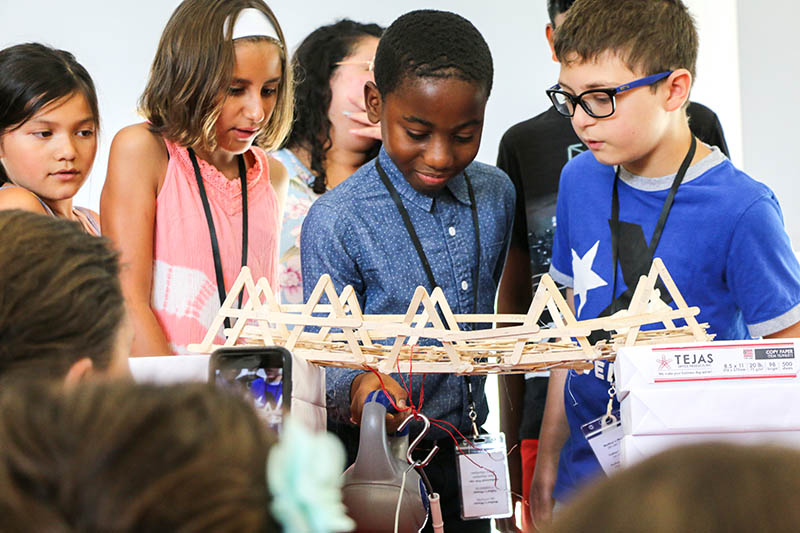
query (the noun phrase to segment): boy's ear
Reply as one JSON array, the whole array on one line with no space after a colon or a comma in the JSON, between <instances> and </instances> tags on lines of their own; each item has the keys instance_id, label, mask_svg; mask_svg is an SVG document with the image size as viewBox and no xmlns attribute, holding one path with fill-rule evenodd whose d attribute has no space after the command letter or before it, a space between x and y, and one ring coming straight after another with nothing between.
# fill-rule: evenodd
<instances>
[{"instance_id":1,"label":"boy's ear","mask_svg":"<svg viewBox=\"0 0 800 533\"><path fill-rule=\"evenodd\" d=\"M365 106L369 120L374 124L378 124L380 121L382 110L382 98L378 89L374 82L370 81L367 81L364 87Z\"/></svg>"},{"instance_id":2,"label":"boy's ear","mask_svg":"<svg viewBox=\"0 0 800 533\"><path fill-rule=\"evenodd\" d=\"M70 386L76 385L83 381L92 374L93 368L92 360L88 357L83 357L71 365L64 379L65 385Z\"/></svg>"},{"instance_id":3,"label":"boy's ear","mask_svg":"<svg viewBox=\"0 0 800 533\"><path fill-rule=\"evenodd\" d=\"M555 30L552 23L547 23L545 29L545 33L551 52L553 61L558 62L554 49L554 32Z\"/></svg>"},{"instance_id":4,"label":"boy's ear","mask_svg":"<svg viewBox=\"0 0 800 533\"><path fill-rule=\"evenodd\" d=\"M682 107L689 97L692 85L692 75L687 69L679 68L674 71L666 80L665 85L668 91L666 103L666 109L669 111L674 111Z\"/></svg>"}]
</instances>

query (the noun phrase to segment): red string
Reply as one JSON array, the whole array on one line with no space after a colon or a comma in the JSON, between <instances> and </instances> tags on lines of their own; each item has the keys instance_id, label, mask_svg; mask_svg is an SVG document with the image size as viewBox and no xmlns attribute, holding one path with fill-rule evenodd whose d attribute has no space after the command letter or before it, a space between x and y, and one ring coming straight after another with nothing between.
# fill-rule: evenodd
<instances>
[{"instance_id":1,"label":"red string","mask_svg":"<svg viewBox=\"0 0 800 533\"><path fill-rule=\"evenodd\" d=\"M411 377L413 370L413 355L414 349L417 345L410 346L409 370L407 382L400 371L399 362L399 356L396 363L397 372L400 377L401 382L408 396L408 407L403 408L399 408L395 402L392 396L387 390L379 372L370 367L369 370L377 376L381 385L382 391L384 392L393 408L399 412L411 411L411 415L417 420L422 407L424 396L424 385L426 374L422 374L422 380L420 390L420 399L418 407L414 405L412 392ZM463 441L468 443L470 447L476 450L480 450L476 445L462 434L455 425L444 420L428 418L432 425L447 433L454 442L459 453L465 457L475 466L492 474L494 481L495 489L499 489L498 484L498 476L494 471L475 462L468 454L464 452L454 434L441 424L446 424L452 428L461 437Z\"/></svg>"}]
</instances>

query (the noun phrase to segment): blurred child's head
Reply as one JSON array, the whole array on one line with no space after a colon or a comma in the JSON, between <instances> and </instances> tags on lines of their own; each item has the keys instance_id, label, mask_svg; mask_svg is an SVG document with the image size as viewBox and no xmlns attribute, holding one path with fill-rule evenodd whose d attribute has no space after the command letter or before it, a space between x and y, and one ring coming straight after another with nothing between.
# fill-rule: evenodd
<instances>
[{"instance_id":1,"label":"blurred child's head","mask_svg":"<svg viewBox=\"0 0 800 533\"><path fill-rule=\"evenodd\" d=\"M0 367L0 382L5 383L22 380L49 379L76 381L89 374L128 375L127 359L133 332L127 321L118 274L119 270L118 254L106 239L87 235L78 223L18 210L0 211Z\"/></svg>"},{"instance_id":2,"label":"blurred child's head","mask_svg":"<svg viewBox=\"0 0 800 533\"><path fill-rule=\"evenodd\" d=\"M0 50L0 184L7 182L26 188L44 200L56 201L73 198L90 173L96 153L99 118L97 96L91 77L69 52L58 50L36 43L27 43Z\"/></svg>"},{"instance_id":3,"label":"blurred child's head","mask_svg":"<svg viewBox=\"0 0 800 533\"><path fill-rule=\"evenodd\" d=\"M553 525L542 530L552 533L576 533L589 531L622 533L635 532L662 533L697 531L716 533L736 531L798 531L800 527L800 508L795 503L800 488L800 451L772 446L741 446L720 442L710 442L668 450L588 486L554 517Z\"/></svg>"},{"instance_id":4,"label":"blurred child's head","mask_svg":"<svg viewBox=\"0 0 800 533\"><path fill-rule=\"evenodd\" d=\"M473 161L478 152L483 126L485 106L492 87L493 65L489 47L478 30L467 20L453 13L429 10L421 10L408 13L395 20L382 36L375 58L375 83L368 83L365 90L368 115L373 122L380 120L384 147L411 186L425 194L436 193Z\"/></svg>"},{"instance_id":5,"label":"blurred child's head","mask_svg":"<svg viewBox=\"0 0 800 533\"><path fill-rule=\"evenodd\" d=\"M676 128L688 127L685 111L694 77L698 45L698 37L692 16L680 0L581 0L572 6L554 36L554 51L562 67L557 89L575 97L592 89L615 89L618 94L594 93L584 95L581 106L565 97L567 109L573 111L572 124L577 134L599 161L605 164L626 164L633 173L637 171L636 164L668 137L675 136ZM661 75L658 79L628 88L628 84L653 75ZM586 106L597 108L593 117L586 110Z\"/></svg>"},{"instance_id":6,"label":"blurred child's head","mask_svg":"<svg viewBox=\"0 0 800 533\"><path fill-rule=\"evenodd\" d=\"M140 101L140 109L150 123L151 129L179 145L211 151L221 150L232 153L243 153L255 142L267 150L278 148L288 134L292 120L292 70L287 68L286 44L280 25L269 7L262 0L184 0L173 13L163 32L151 70L150 78Z\"/></svg>"},{"instance_id":7,"label":"blurred child's head","mask_svg":"<svg viewBox=\"0 0 800 533\"><path fill-rule=\"evenodd\" d=\"M266 459L273 439L245 400L205 384L177 385L165 387L127 383L95 383L72 388L27 384L4 390L0 398L0 507L4 508L3 527L15 531L277 531L269 512L270 500L266 479Z\"/></svg>"},{"instance_id":8,"label":"blurred child's head","mask_svg":"<svg viewBox=\"0 0 800 533\"><path fill-rule=\"evenodd\" d=\"M310 152L311 170L315 175L314 191L319 193L325 192L325 162L326 154L333 144L346 144L355 151L367 152L373 148L377 151L377 141L350 134L349 130L360 126L345 114L362 111L364 96L364 83L373 80L372 68L382 28L375 24L363 24L349 20L341 20L336 23L318 28L306 37L295 52L292 61L296 83L294 101L294 121L287 145L302 148Z\"/></svg>"}]
</instances>

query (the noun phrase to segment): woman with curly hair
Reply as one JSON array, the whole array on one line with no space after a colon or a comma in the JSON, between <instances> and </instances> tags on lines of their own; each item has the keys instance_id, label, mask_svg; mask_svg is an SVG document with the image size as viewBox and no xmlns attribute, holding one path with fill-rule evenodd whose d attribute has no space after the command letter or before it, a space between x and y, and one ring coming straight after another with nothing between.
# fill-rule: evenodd
<instances>
[{"instance_id":1,"label":"woman with curly hair","mask_svg":"<svg viewBox=\"0 0 800 533\"><path fill-rule=\"evenodd\" d=\"M362 24L347 19L318 28L305 38L294 53L293 64L295 79L294 124L284 149L271 154L287 168L290 178L289 191L284 216L280 247L280 272L279 279L282 302L297 303L302 301L302 286L299 243L300 230L307 211L319 195L341 183L363 164L376 156L380 146L380 128L367 120L364 104L364 84L373 79L372 63L383 28L375 24Z\"/></svg>"}]
</instances>

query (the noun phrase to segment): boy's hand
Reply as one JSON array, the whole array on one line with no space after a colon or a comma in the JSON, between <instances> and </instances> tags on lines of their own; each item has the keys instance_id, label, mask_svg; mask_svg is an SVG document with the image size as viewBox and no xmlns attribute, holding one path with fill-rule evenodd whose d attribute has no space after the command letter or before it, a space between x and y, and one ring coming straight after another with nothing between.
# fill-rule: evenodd
<instances>
[{"instance_id":1,"label":"boy's hand","mask_svg":"<svg viewBox=\"0 0 800 533\"><path fill-rule=\"evenodd\" d=\"M377 376L371 372L364 372L356 377L351 384L351 420L356 426L360 424L364 403L370 392L377 390L382 390L381 383ZM407 392L390 376L382 374L381 378L386 391L393 399L398 408L402 409L407 406ZM410 410L398 413L386 415L386 421L387 433L393 433L410 413Z\"/></svg>"}]
</instances>

